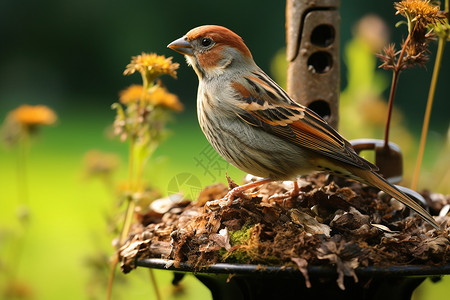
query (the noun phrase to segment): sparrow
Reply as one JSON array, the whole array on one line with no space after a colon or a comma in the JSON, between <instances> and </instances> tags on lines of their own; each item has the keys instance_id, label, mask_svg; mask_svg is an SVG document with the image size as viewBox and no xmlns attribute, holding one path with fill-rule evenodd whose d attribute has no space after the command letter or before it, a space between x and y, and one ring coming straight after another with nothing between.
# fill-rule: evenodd
<instances>
[{"instance_id":1,"label":"sparrow","mask_svg":"<svg viewBox=\"0 0 450 300\"><path fill-rule=\"evenodd\" d=\"M344 138L323 119L311 110L291 99L286 92L256 65L250 52L240 36L225 27L214 25L205 25L193 29L180 38L170 43L167 47L185 55L188 65L192 66L199 79L197 98L197 111L200 127L213 148L228 162L243 171L263 179L231 189L223 199L210 201L209 205L229 206L236 196L242 196L244 191L272 181L287 180L294 180L295 189L299 189L295 179L299 176L322 170L333 175L349 178L377 188L383 191L412 209L436 229L441 228L430 214L416 202L376 173L377 167L357 154L348 141Z\"/></svg>"}]
</instances>

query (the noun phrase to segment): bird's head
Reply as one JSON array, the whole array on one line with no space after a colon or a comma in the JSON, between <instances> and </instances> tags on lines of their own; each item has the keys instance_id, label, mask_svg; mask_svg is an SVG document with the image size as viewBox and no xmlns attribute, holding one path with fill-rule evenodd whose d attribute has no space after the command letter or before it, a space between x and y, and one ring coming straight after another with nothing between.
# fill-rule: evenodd
<instances>
[{"instance_id":1,"label":"bird's head","mask_svg":"<svg viewBox=\"0 0 450 300\"><path fill-rule=\"evenodd\" d=\"M249 50L243 41L241 37L225 27L214 25L207 25L193 28L185 35L169 44L167 47L185 55L188 62L194 69L200 80L206 77L220 76L226 68L238 68L250 64L254 64L252 56Z\"/></svg>"}]
</instances>

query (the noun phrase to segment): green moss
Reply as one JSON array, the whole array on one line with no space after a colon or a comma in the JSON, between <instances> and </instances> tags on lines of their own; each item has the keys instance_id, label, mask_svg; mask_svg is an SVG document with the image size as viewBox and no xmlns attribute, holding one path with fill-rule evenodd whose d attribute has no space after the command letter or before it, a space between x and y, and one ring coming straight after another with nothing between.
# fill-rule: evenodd
<instances>
[{"instance_id":1,"label":"green moss","mask_svg":"<svg viewBox=\"0 0 450 300\"><path fill-rule=\"evenodd\" d=\"M237 246L230 253L224 249L219 250L218 254L219 254L224 262L231 263L237 263L242 264L253 263L276 264L281 263L280 258L273 255L265 255L263 250L261 251L259 243L254 244L250 241L252 233L256 225L247 221L240 230L234 231L230 231L230 244L233 246Z\"/></svg>"},{"instance_id":2,"label":"green moss","mask_svg":"<svg viewBox=\"0 0 450 300\"><path fill-rule=\"evenodd\" d=\"M227 250L219 251L219 253L222 257L224 262L230 263L247 264L252 262L252 259L248 252L241 249L238 249L231 252L232 253L225 251Z\"/></svg>"},{"instance_id":3,"label":"green moss","mask_svg":"<svg viewBox=\"0 0 450 300\"><path fill-rule=\"evenodd\" d=\"M230 241L231 245L239 245L246 244L246 242L250 239L251 231L252 227L253 229L254 224L250 224L249 221L242 226L240 230L234 231L230 231Z\"/></svg>"},{"instance_id":4,"label":"green moss","mask_svg":"<svg viewBox=\"0 0 450 300\"><path fill-rule=\"evenodd\" d=\"M245 247L235 249L230 252L224 249L219 250L218 253L222 258L222 261L230 263L248 263L252 262L252 258L250 254ZM247 245L251 236L251 232L255 224L251 224L250 222L246 222L239 230L235 231L230 231L230 243L232 246L243 245Z\"/></svg>"}]
</instances>

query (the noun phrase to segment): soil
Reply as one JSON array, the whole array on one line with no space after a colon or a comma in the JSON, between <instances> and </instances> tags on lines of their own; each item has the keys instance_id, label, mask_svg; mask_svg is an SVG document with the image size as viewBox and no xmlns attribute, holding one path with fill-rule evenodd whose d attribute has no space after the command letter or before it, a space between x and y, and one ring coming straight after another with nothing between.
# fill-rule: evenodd
<instances>
[{"instance_id":1,"label":"soil","mask_svg":"<svg viewBox=\"0 0 450 300\"><path fill-rule=\"evenodd\" d=\"M435 194L426 191L422 192L431 213L443 227L439 232L396 200L374 188L366 186L354 181L337 179L325 174L317 174L299 178L300 193L293 194L293 182L273 182L245 192L245 196L238 198L228 207L208 207L207 201L221 199L229 190L223 183L206 187L195 202L173 196L153 202L148 212L136 214L137 220L127 241L119 251L122 271L126 273L135 268L136 259L153 258L169 259L176 267L180 262L188 262L196 271L217 262L285 266L295 266L305 273L309 265L333 265L339 274L338 284L343 284L343 275L357 277L354 271L357 267L407 265L440 265L449 263L450 255L450 214L446 214L450 206L450 196ZM237 186L230 180L230 187Z\"/></svg>"}]
</instances>

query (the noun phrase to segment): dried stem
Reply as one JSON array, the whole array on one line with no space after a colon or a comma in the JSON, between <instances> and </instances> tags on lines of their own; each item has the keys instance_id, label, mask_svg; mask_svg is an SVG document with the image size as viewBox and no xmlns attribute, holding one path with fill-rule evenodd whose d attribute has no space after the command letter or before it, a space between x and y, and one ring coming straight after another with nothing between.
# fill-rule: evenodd
<instances>
[{"instance_id":1,"label":"dried stem","mask_svg":"<svg viewBox=\"0 0 450 300\"><path fill-rule=\"evenodd\" d=\"M409 33L406 40L405 41L399 57L395 68L393 71L393 76L392 80L390 93L389 97L388 112L385 129L385 134L384 145L385 149L388 149L389 145L389 132L393 106L394 97L397 86L399 76L401 71L402 63L403 58L411 38L411 33Z\"/></svg>"},{"instance_id":2,"label":"dried stem","mask_svg":"<svg viewBox=\"0 0 450 300\"><path fill-rule=\"evenodd\" d=\"M393 107L393 102L397 84L400 71L394 70L391 84L391 88L389 97L388 108L388 113L385 128L385 132L384 147L387 149L389 146L389 134L390 124Z\"/></svg>"}]
</instances>

